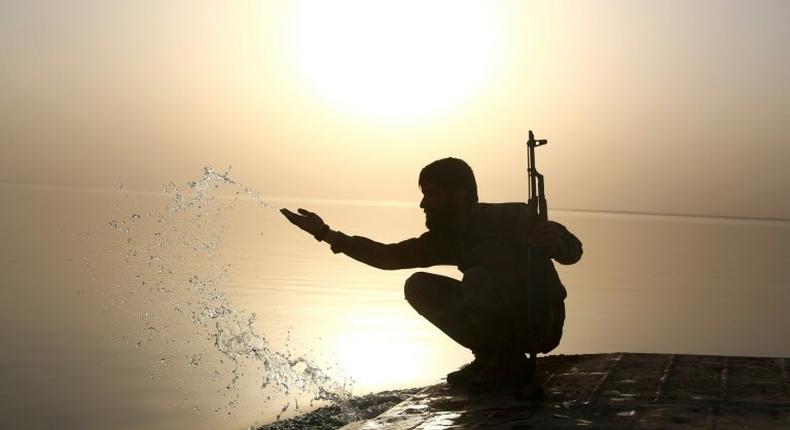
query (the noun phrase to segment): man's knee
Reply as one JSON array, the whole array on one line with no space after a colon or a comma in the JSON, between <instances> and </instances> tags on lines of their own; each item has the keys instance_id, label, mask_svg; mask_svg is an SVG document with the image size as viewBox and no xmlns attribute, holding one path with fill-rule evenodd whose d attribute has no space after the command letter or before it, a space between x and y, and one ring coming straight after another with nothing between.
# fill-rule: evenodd
<instances>
[{"instance_id":1,"label":"man's knee","mask_svg":"<svg viewBox=\"0 0 790 430\"><path fill-rule=\"evenodd\" d=\"M412 304L419 300L425 287L429 284L430 274L425 272L417 272L408 277L404 286L404 295L406 300Z\"/></svg>"}]
</instances>

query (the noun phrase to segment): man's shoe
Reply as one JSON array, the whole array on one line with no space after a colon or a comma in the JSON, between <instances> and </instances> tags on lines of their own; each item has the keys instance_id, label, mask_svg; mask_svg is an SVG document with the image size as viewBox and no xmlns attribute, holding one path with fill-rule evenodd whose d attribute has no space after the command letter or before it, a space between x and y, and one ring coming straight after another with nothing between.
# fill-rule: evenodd
<instances>
[{"instance_id":1,"label":"man's shoe","mask_svg":"<svg viewBox=\"0 0 790 430\"><path fill-rule=\"evenodd\" d=\"M516 387L526 383L531 376L529 370L527 358L524 354L510 354L495 357L487 361L486 365L468 381L468 388L470 393L478 393Z\"/></svg>"},{"instance_id":2,"label":"man's shoe","mask_svg":"<svg viewBox=\"0 0 790 430\"><path fill-rule=\"evenodd\" d=\"M454 371L447 374L446 379L448 385L455 387L464 386L480 372L485 368L490 357L479 355L475 355L475 359L471 362Z\"/></svg>"}]
</instances>

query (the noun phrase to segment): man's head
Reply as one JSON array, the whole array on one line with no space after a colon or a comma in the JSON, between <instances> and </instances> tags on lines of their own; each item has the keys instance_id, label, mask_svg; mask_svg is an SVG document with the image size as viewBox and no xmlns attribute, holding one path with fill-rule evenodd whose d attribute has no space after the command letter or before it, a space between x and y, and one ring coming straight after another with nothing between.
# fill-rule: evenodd
<instances>
[{"instance_id":1,"label":"man's head","mask_svg":"<svg viewBox=\"0 0 790 430\"><path fill-rule=\"evenodd\" d=\"M478 202L477 187L473 172L469 165L461 159L448 157L433 162L424 167L420 173L418 183L423 193L423 197L420 206L426 214L426 225L429 230L447 230L460 213L470 208Z\"/></svg>"}]
</instances>

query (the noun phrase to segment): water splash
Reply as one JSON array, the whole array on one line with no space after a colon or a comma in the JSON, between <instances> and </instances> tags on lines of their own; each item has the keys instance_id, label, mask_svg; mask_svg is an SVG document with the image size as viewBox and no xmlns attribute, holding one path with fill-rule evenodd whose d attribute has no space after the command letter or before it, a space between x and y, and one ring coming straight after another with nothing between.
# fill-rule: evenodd
<instances>
[{"instance_id":1,"label":"water splash","mask_svg":"<svg viewBox=\"0 0 790 430\"><path fill-rule=\"evenodd\" d=\"M251 199L267 209L277 210L278 208L265 201L260 194L250 187L237 182L229 177L231 166L224 173L220 173L211 167L205 166L203 169L203 175L200 179L191 181L187 183L191 191L191 196L184 196L179 190L175 183L172 182L165 187L164 191L172 196L173 201L176 205L170 210L179 211L184 210L205 203L207 199L213 199L214 195L210 191L218 189L223 185L229 185L237 189L237 194L244 193Z\"/></svg>"},{"instance_id":2,"label":"water splash","mask_svg":"<svg viewBox=\"0 0 790 430\"><path fill-rule=\"evenodd\" d=\"M136 273L130 282L137 288L129 293L141 292L143 308L135 313L146 328L134 346L143 348L158 336L168 345L176 342L168 332L168 318L177 315L211 343L214 352L229 360L231 367L226 388L229 398L227 406L230 410L238 405L240 397L239 383L245 363L251 362L264 370L260 388L276 390L289 399L281 409L277 419L293 405L299 410L298 395L308 394L314 399L344 404L351 395L351 379L339 377L320 367L304 356L286 351L275 351L264 335L254 329L256 314L233 308L230 299L221 288L222 281L229 273L228 265L220 263L217 257L223 237L223 214L232 207L232 199L223 199L223 192L232 191L237 195L244 195L267 209L278 210L253 189L230 178L229 169L222 174L210 167L204 167L202 178L188 182L188 189L184 192L172 182L163 188L169 205L158 213L141 215L139 211L109 222L110 228L127 236L128 249L124 260ZM188 353L182 363L189 368L199 368L206 365L207 357L200 353ZM159 364L166 364L172 361L163 351ZM128 297L117 301L126 307L129 302ZM213 370L216 378L223 378L218 371Z\"/></svg>"}]
</instances>

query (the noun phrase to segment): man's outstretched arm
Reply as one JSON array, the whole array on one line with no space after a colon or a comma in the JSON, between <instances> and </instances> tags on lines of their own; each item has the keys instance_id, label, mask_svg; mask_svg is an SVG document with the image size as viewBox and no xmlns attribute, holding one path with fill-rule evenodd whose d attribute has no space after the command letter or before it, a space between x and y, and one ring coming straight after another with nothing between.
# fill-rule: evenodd
<instances>
[{"instance_id":1,"label":"man's outstretched arm","mask_svg":"<svg viewBox=\"0 0 790 430\"><path fill-rule=\"evenodd\" d=\"M328 243L334 253L343 253L356 260L379 269L391 270L418 267L426 267L438 264L447 264L452 263L443 255L447 253L426 233L418 238L414 238L391 244L385 244L360 236L349 236L341 232L333 230L316 214L300 208L297 213L284 209L279 210L289 221L311 235L318 240Z\"/></svg>"}]
</instances>

